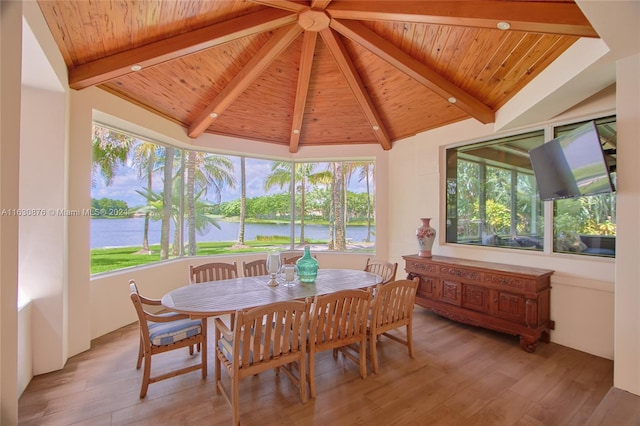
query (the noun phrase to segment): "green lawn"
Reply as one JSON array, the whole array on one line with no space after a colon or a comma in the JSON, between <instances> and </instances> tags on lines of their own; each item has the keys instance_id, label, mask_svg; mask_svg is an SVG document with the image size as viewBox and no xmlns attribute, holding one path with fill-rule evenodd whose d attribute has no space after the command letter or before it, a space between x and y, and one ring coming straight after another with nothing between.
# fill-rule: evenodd
<instances>
[{"instance_id":1,"label":"green lawn","mask_svg":"<svg viewBox=\"0 0 640 426\"><path fill-rule=\"evenodd\" d=\"M106 272L160 261L160 245L152 245L150 248L151 253L140 253L140 246L134 247L95 249L91 249L91 274ZM198 243L197 255L201 256L210 255L220 255L238 253L263 252L269 248L273 247L283 249L288 248L289 244L288 238L271 237L267 238L264 237L257 240L245 242L246 247L238 248L234 248L235 242L214 242ZM326 244L326 241L309 241L313 244Z\"/></svg>"}]
</instances>

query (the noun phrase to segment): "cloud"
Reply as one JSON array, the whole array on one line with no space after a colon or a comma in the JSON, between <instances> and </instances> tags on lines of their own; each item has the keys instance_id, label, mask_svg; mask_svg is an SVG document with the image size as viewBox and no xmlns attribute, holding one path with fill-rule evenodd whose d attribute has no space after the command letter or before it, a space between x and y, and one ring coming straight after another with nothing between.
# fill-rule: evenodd
<instances>
[{"instance_id":1,"label":"cloud","mask_svg":"<svg viewBox=\"0 0 640 426\"><path fill-rule=\"evenodd\" d=\"M91 198L107 198L125 201L131 207L138 206L145 203L144 197L135 192L147 186L145 178L139 180L136 170L128 166L119 166L111 186L104 185L104 178L100 175L96 175L96 187L91 190ZM287 186L282 188L275 186L265 193L264 188L264 181L271 172L272 161L260 159L246 158L246 192L248 199L269 194L281 193L287 190ZM224 188L221 197L222 203L240 198L241 192L240 181L240 157L228 156L233 164L233 168L237 181L236 188ZM366 182L358 182L358 175L354 174L347 185L351 192L366 192ZM162 187L162 173L155 173L152 184L154 191L160 191ZM211 201L215 200L214 194L210 193L205 197Z\"/></svg>"}]
</instances>

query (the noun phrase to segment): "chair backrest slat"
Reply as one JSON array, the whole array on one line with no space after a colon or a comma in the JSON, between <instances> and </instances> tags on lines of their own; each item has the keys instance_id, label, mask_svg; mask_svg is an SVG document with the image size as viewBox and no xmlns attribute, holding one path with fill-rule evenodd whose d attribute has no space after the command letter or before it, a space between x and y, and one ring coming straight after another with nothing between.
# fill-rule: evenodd
<instances>
[{"instance_id":1,"label":"chair backrest slat","mask_svg":"<svg viewBox=\"0 0 640 426\"><path fill-rule=\"evenodd\" d=\"M314 339L314 343L318 346L319 350L323 347L332 347L343 344L347 341L357 341L366 331L369 306L371 298L371 293L363 290L344 290L329 294L318 296L314 299L311 322L310 338Z\"/></svg>"},{"instance_id":2,"label":"chair backrest slat","mask_svg":"<svg viewBox=\"0 0 640 426\"><path fill-rule=\"evenodd\" d=\"M365 271L373 273L378 275L382 277L382 283L387 283L395 280L398 264L385 261L377 260L373 260L369 258L364 269Z\"/></svg>"},{"instance_id":3,"label":"chair backrest slat","mask_svg":"<svg viewBox=\"0 0 640 426\"><path fill-rule=\"evenodd\" d=\"M243 262L243 272L245 277L249 277L267 275L268 273L266 265L266 259L260 259L250 262Z\"/></svg>"},{"instance_id":4,"label":"chair backrest slat","mask_svg":"<svg viewBox=\"0 0 640 426\"><path fill-rule=\"evenodd\" d=\"M260 307L237 312L234 330L233 351L240 369L248 369L288 355L305 351L307 330L306 321L308 305L305 301L287 301L270 304Z\"/></svg>"},{"instance_id":5,"label":"chair backrest slat","mask_svg":"<svg viewBox=\"0 0 640 426\"><path fill-rule=\"evenodd\" d=\"M283 258L283 264L296 264L297 260L298 260L303 257L301 256L303 255L298 255L286 256L286 254Z\"/></svg>"},{"instance_id":6,"label":"chair backrest slat","mask_svg":"<svg viewBox=\"0 0 640 426\"><path fill-rule=\"evenodd\" d=\"M189 277L191 283L201 283L205 282L236 278L238 277L237 268L237 262L230 263L216 262L196 266L190 265L190 273Z\"/></svg>"},{"instance_id":7,"label":"chair backrest slat","mask_svg":"<svg viewBox=\"0 0 640 426\"><path fill-rule=\"evenodd\" d=\"M375 296L372 306L372 311L371 320L376 326L389 325L396 323L400 324L410 320L414 306L418 283L418 279L413 280L399 280L384 284L379 285L376 289Z\"/></svg>"}]
</instances>

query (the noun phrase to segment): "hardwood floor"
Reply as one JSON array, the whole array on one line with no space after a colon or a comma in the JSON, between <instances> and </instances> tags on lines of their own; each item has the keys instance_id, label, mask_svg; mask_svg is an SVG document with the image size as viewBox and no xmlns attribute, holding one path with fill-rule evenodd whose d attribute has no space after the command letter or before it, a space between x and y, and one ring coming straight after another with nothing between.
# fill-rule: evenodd
<instances>
[{"instance_id":1,"label":"hardwood floor","mask_svg":"<svg viewBox=\"0 0 640 426\"><path fill-rule=\"evenodd\" d=\"M532 354L521 351L516 337L459 324L416 307L414 318L415 359L410 359L405 347L383 337L378 346L380 372L362 381L356 364L340 355L335 360L329 351L317 355L317 397L304 404L300 403L296 388L283 373L276 378L272 371L241 381L241 421L243 425L513 425L605 425L640 424L640 397L623 392L624 399L616 398L592 417L612 386L613 362L552 343L539 343L537 351ZM215 394L212 330L209 335L209 376L204 380L195 372L152 384L145 399L139 399L142 371L135 368L138 346L137 322L94 340L91 349L70 359L63 370L35 377L19 400L19 421L21 425L228 425L231 421L231 410L223 397ZM168 363L183 363L195 361L187 352L178 350L153 357L155 371ZM624 413L615 416L615 423L608 423L608 411L621 407ZM223 379L228 387L228 377L223 371Z\"/></svg>"}]
</instances>

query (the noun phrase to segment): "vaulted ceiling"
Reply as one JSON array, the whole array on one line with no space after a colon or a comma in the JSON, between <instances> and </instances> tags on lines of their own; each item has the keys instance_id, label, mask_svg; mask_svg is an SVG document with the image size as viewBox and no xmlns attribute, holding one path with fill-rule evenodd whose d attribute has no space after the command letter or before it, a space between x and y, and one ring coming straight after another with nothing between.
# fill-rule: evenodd
<instances>
[{"instance_id":1,"label":"vaulted ceiling","mask_svg":"<svg viewBox=\"0 0 640 426\"><path fill-rule=\"evenodd\" d=\"M70 88L80 90L94 85L183 126L190 137L197 138L205 132L289 146L290 152L296 152L304 145L377 144L390 150L394 142L426 130L471 118L486 124L494 122L495 112L581 37L598 37L595 31L573 1L442 1L250 0L134 1L38 0L41 9L68 68Z\"/></svg>"}]
</instances>

